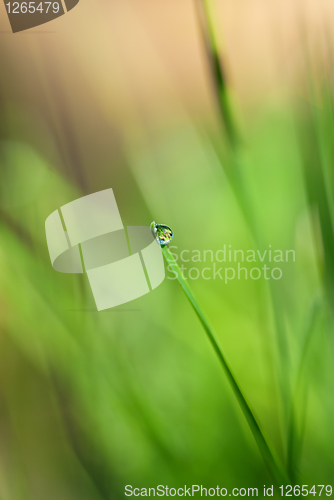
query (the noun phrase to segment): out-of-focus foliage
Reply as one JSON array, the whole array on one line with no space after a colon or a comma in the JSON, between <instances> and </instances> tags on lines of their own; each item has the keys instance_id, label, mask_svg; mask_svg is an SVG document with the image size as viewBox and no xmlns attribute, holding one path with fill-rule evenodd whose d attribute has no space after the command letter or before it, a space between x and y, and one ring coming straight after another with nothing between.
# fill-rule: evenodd
<instances>
[{"instance_id":1,"label":"out-of-focus foliage","mask_svg":"<svg viewBox=\"0 0 334 500\"><path fill-rule=\"evenodd\" d=\"M275 71L268 77L266 54L253 67L239 47L234 53L228 33L241 6L228 9L227 53L241 96L238 103L243 133L240 164L244 189L237 193L228 180L234 163L218 124L192 4L186 1L168 8L160 1L160 12L140 1L136 2L83 2L70 14L39 30L11 36L1 19L0 70L0 404L0 497L6 500L91 500L123 498L125 484L139 487L201 485L209 487L259 487L272 482L244 419L200 325L172 274L153 292L121 307L97 313L86 277L58 273L52 270L45 240L44 221L52 211L81 196L112 186L125 225L149 225L153 220L167 224L174 230L173 252L230 249L259 249L239 201L245 195L251 202L264 249L295 250L296 259L278 263L283 272L281 280L209 279L189 280L211 322L250 405L289 473L300 484L330 484L334 467L333 330L333 139L334 133L331 65L321 59L333 55L330 38L322 49L310 45L316 31L312 20L303 19L303 5L298 6L294 36L279 30L292 15L287 4L281 18L268 15L257 36L271 41L268 25L276 27L297 65L283 83L283 55L277 47ZM188 263L184 266L205 269L211 262ZM249 44L239 26L240 44ZM247 18L256 32L257 19ZM323 14L331 8L320 1ZM241 76L253 83L246 89ZM261 267L259 263L243 263L248 267ZM215 262L223 270L231 264ZM225 28L219 14L215 22ZM186 24L178 25L179 14Z\"/></svg>"}]
</instances>

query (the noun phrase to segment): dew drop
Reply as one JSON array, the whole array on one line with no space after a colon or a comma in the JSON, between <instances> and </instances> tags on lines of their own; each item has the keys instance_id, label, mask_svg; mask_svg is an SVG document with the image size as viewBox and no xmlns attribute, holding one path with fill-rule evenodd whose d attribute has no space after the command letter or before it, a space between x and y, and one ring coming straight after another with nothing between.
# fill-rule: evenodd
<instances>
[{"instance_id":1,"label":"dew drop","mask_svg":"<svg viewBox=\"0 0 334 500\"><path fill-rule=\"evenodd\" d=\"M173 237L173 232L170 227L164 224L157 224L153 221L151 225L152 234L160 245L164 246L168 244L172 241Z\"/></svg>"}]
</instances>

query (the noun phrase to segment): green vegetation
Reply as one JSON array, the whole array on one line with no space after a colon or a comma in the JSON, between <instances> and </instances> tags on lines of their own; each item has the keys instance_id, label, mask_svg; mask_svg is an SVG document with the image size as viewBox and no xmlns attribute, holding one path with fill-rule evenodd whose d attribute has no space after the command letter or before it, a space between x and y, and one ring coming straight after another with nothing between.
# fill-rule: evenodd
<instances>
[{"instance_id":1,"label":"green vegetation","mask_svg":"<svg viewBox=\"0 0 334 500\"><path fill-rule=\"evenodd\" d=\"M198 2L200 25L207 45L200 70L210 68L217 99L207 103L193 80L194 94L184 106L178 88L188 100L189 82L166 83L168 72L151 48L163 46L149 38L128 5L129 25L111 34L124 45L112 41L104 9L93 18L78 10L78 26L85 24L85 32L58 35L24 36L1 46L0 197L0 496L1 500L116 500L124 498L124 486L142 487L200 485L205 487L258 488L284 482L310 486L332 484L334 465L333 393L334 207L333 91L331 77L332 41L326 40L327 64L318 53L307 54L307 29L302 30L302 67L298 69L299 81L286 87L279 81L274 91L238 103L238 121L232 105L212 16L213 1ZM168 266L164 283L145 296L114 309L97 312L86 276L56 273L51 267L43 225L49 213L80 196L112 186L125 225L148 225L153 218L166 223L174 230L174 240L162 250L170 266L175 269L183 291ZM237 269L234 262L196 261L194 250L215 252L225 247L244 251L274 249L295 251L296 258L269 264L282 270L281 279L250 278L250 269L268 264L268 253L262 262L241 262L248 272L224 282L211 267ZM109 17L122 19L123 2ZM189 250L185 260L181 261L181 250ZM13 65L14 53L20 64ZM223 126L214 120L220 115ZM185 292L193 307L186 303Z\"/></svg>"}]
</instances>

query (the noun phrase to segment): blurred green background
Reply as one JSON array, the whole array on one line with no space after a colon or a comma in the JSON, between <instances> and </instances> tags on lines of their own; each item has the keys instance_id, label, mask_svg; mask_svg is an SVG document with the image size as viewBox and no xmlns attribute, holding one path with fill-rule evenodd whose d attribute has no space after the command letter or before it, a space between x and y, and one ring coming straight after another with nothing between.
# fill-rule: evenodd
<instances>
[{"instance_id":1,"label":"blurred green background","mask_svg":"<svg viewBox=\"0 0 334 500\"><path fill-rule=\"evenodd\" d=\"M281 264L282 280L193 280L190 284L206 312L239 383L260 424L288 474L291 484L332 484L334 466L333 389L334 365L334 263L333 200L334 182L333 3L322 0L260 0L208 0L212 24L228 79L232 113L240 134L237 147L230 147L221 119L195 1L82 0L73 11L47 25L12 36L4 6L0 6L0 500L92 500L124 498L124 485L139 487L198 485L209 487L259 487L273 483L246 422L200 324L177 282L167 279L153 292L121 307L97 313L86 277L56 273L52 268L46 244L44 224L48 214L82 195L113 187L124 225L148 225L154 220L172 226L177 254L183 249L219 249L232 244L232 249L295 249L297 261Z\"/></svg>"}]
</instances>

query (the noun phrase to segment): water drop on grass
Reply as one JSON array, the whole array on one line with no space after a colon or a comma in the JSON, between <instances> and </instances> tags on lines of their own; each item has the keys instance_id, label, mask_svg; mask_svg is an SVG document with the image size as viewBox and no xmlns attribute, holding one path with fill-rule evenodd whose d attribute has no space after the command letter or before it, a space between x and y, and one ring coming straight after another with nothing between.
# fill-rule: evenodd
<instances>
[{"instance_id":1,"label":"water drop on grass","mask_svg":"<svg viewBox=\"0 0 334 500\"><path fill-rule=\"evenodd\" d=\"M153 236L154 236L158 243L162 246L164 246L168 244L172 241L173 237L173 232L170 227L164 224L157 224L153 221L151 224L151 228Z\"/></svg>"}]
</instances>

